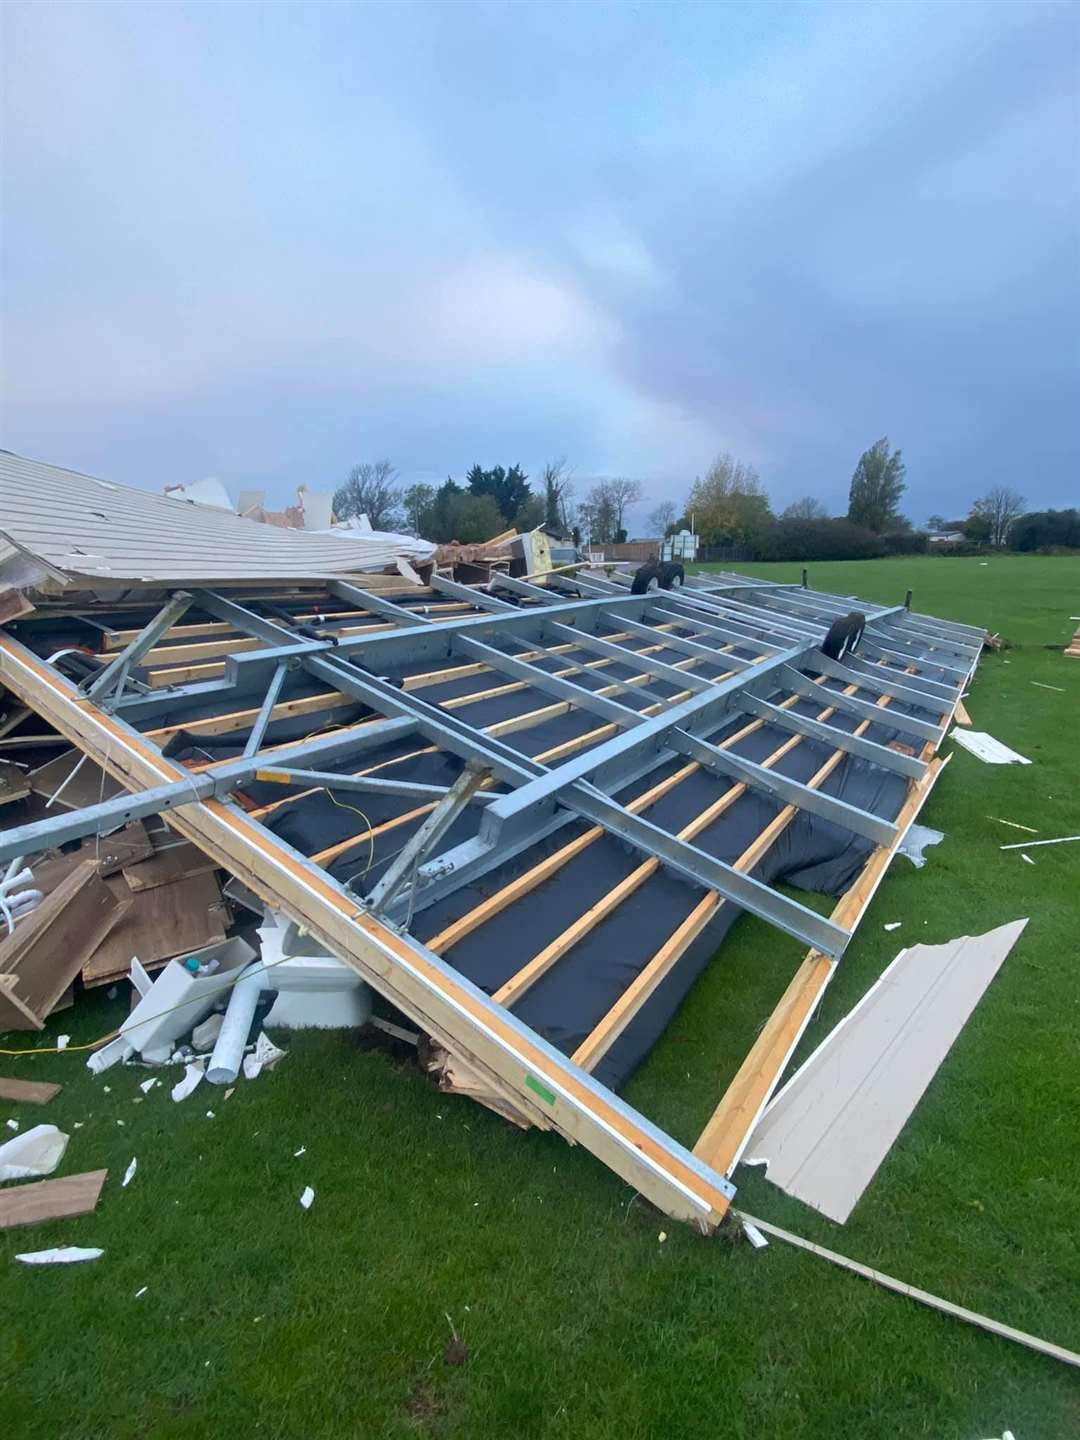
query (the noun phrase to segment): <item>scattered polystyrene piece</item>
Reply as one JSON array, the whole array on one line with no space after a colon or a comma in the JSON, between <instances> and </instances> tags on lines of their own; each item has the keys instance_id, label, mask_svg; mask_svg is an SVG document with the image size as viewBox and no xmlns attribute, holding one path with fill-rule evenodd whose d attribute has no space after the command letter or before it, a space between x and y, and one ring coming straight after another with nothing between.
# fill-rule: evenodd
<instances>
[{"instance_id":1,"label":"scattered polystyrene piece","mask_svg":"<svg viewBox=\"0 0 1080 1440\"><path fill-rule=\"evenodd\" d=\"M1003 850L1027 849L1080 841L1080 835L1075 835L1044 840L1024 842L998 847Z\"/></svg>"},{"instance_id":2,"label":"scattered polystyrene piece","mask_svg":"<svg viewBox=\"0 0 1080 1440\"><path fill-rule=\"evenodd\" d=\"M136 1292L134 1298L140 1298L147 1293L149 1287L144 1285Z\"/></svg>"},{"instance_id":3,"label":"scattered polystyrene piece","mask_svg":"<svg viewBox=\"0 0 1080 1440\"><path fill-rule=\"evenodd\" d=\"M294 1158L298 1158L306 1153L306 1146L301 1146L294 1154Z\"/></svg>"},{"instance_id":4,"label":"scattered polystyrene piece","mask_svg":"<svg viewBox=\"0 0 1080 1440\"><path fill-rule=\"evenodd\" d=\"M921 868L926 864L925 849L932 845L939 844L945 837L943 832L914 823L909 828L901 843L898 853L905 855L917 868Z\"/></svg>"},{"instance_id":5,"label":"scattered polystyrene piece","mask_svg":"<svg viewBox=\"0 0 1080 1440\"><path fill-rule=\"evenodd\" d=\"M1021 859L1029 864L1034 865L1035 861L1031 857L1025 853L1022 853Z\"/></svg>"},{"instance_id":6,"label":"scattered polystyrene piece","mask_svg":"<svg viewBox=\"0 0 1080 1440\"><path fill-rule=\"evenodd\" d=\"M224 1020L223 1012L213 1012L192 1029L192 1044L195 1050L202 1052L212 1050L219 1034Z\"/></svg>"},{"instance_id":7,"label":"scattered polystyrene piece","mask_svg":"<svg viewBox=\"0 0 1080 1440\"><path fill-rule=\"evenodd\" d=\"M902 922L891 922L889 923L885 923L883 927L885 931L890 932L900 928Z\"/></svg>"},{"instance_id":8,"label":"scattered polystyrene piece","mask_svg":"<svg viewBox=\"0 0 1080 1440\"><path fill-rule=\"evenodd\" d=\"M190 1095L204 1078L205 1068L205 1062L200 1060L186 1066L184 1078L172 1088L171 1094L174 1101L182 1101Z\"/></svg>"},{"instance_id":9,"label":"scattered polystyrene piece","mask_svg":"<svg viewBox=\"0 0 1080 1440\"><path fill-rule=\"evenodd\" d=\"M160 1083L156 1077L153 1077L141 1083L139 1087L143 1094L147 1094Z\"/></svg>"},{"instance_id":10,"label":"scattered polystyrene piece","mask_svg":"<svg viewBox=\"0 0 1080 1440\"><path fill-rule=\"evenodd\" d=\"M38 1265L61 1263L71 1263L94 1260L104 1255L104 1249L88 1247L64 1246L33 1252L17 1253L14 1258L23 1264Z\"/></svg>"},{"instance_id":11,"label":"scattered polystyrene piece","mask_svg":"<svg viewBox=\"0 0 1080 1440\"><path fill-rule=\"evenodd\" d=\"M72 1037L68 1034L64 1034L57 1037L56 1047L58 1051L65 1051Z\"/></svg>"},{"instance_id":12,"label":"scattered polystyrene piece","mask_svg":"<svg viewBox=\"0 0 1080 1440\"><path fill-rule=\"evenodd\" d=\"M20 1129L19 1122L10 1117L5 1123L8 1129L13 1130L11 1131L16 1132Z\"/></svg>"},{"instance_id":13,"label":"scattered polystyrene piece","mask_svg":"<svg viewBox=\"0 0 1080 1440\"><path fill-rule=\"evenodd\" d=\"M246 1078L250 1080L257 1078L264 1068L271 1069L286 1053L272 1043L264 1032L260 1032L253 1053L244 1057L243 1064L243 1072Z\"/></svg>"},{"instance_id":14,"label":"scattered polystyrene piece","mask_svg":"<svg viewBox=\"0 0 1080 1440\"><path fill-rule=\"evenodd\" d=\"M127 1059L136 1052L128 1041L121 1036L115 1039L108 1044L92 1052L87 1061L87 1067L94 1073L101 1073L116 1064Z\"/></svg>"},{"instance_id":15,"label":"scattered polystyrene piece","mask_svg":"<svg viewBox=\"0 0 1080 1440\"><path fill-rule=\"evenodd\" d=\"M49 1175L56 1169L67 1147L69 1136L53 1125L43 1124L32 1128L0 1146L0 1181L27 1179Z\"/></svg>"},{"instance_id":16,"label":"scattered polystyrene piece","mask_svg":"<svg viewBox=\"0 0 1080 1440\"><path fill-rule=\"evenodd\" d=\"M1031 761L997 740L988 733L965 730L954 730L952 738L965 749L987 763L996 764L1031 764Z\"/></svg>"},{"instance_id":17,"label":"scattered polystyrene piece","mask_svg":"<svg viewBox=\"0 0 1080 1440\"><path fill-rule=\"evenodd\" d=\"M149 992L154 982L137 957L133 956L131 962L129 977L131 983L141 998Z\"/></svg>"},{"instance_id":18,"label":"scattered polystyrene piece","mask_svg":"<svg viewBox=\"0 0 1080 1440\"><path fill-rule=\"evenodd\" d=\"M300 1204L303 1209L308 1210L310 1209L315 1197L315 1192L311 1186L306 1186L300 1197Z\"/></svg>"},{"instance_id":19,"label":"scattered polystyrene piece","mask_svg":"<svg viewBox=\"0 0 1080 1440\"><path fill-rule=\"evenodd\" d=\"M770 1181L839 1223L844 1223L879 1167L984 992L1028 923L1021 919L976 937L961 937L941 945L918 945L900 953L876 983L799 1068L765 1111L747 1146L746 1163L766 1163Z\"/></svg>"},{"instance_id":20,"label":"scattered polystyrene piece","mask_svg":"<svg viewBox=\"0 0 1080 1440\"><path fill-rule=\"evenodd\" d=\"M123 1188L126 1188L135 1175L137 1167L137 1157L133 1157L126 1170L121 1183Z\"/></svg>"}]
</instances>

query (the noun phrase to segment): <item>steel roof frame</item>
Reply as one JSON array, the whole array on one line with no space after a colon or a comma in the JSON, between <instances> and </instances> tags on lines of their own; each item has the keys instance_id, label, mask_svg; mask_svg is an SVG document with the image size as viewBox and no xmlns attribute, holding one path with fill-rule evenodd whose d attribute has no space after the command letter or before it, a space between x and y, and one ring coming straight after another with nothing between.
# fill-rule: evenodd
<instances>
[{"instance_id":1,"label":"steel roof frame","mask_svg":"<svg viewBox=\"0 0 1080 1440\"><path fill-rule=\"evenodd\" d=\"M158 811L259 894L290 911L534 1121L581 1141L668 1212L711 1229L734 1191L722 1176L664 1135L408 934L388 929L352 891L249 817L226 797L256 772L288 784L364 785L364 779L311 768L417 733L512 787L508 792L477 791L471 798L482 805L479 835L418 869L427 903L540 839L575 816L585 817L692 883L761 916L829 957L841 954L851 932L634 813L611 795L677 755L688 755L705 768L847 827L888 851L899 841L899 826L713 745L708 738L739 714L754 714L786 730L917 779L920 791L931 777L926 763L770 702L777 689L814 698L863 721L884 720L877 708L825 686L824 676L930 711L954 705L962 687L910 673L918 663L936 672L945 669L934 650L964 659L977 631L925 622L912 626L905 607L879 607L868 614L867 631L931 653L894 653L908 673L857 661L828 662L817 647L832 617L811 592L743 582L694 587L694 594L627 595L625 584L591 578L573 581L584 600L500 576L525 605L444 581L435 587L486 612L439 620L406 611L341 580L327 587L339 598L395 621L395 630L328 640L307 638L213 592L195 592L197 606L259 642L261 648L226 657L226 678L162 691L161 701L263 693L242 758L187 772L125 721L153 714L157 696L124 698L109 715L6 634L0 637L0 673L16 694L135 792L80 812L8 831L0 840L0 860ZM547 766L381 674L424 659L482 664L620 728L615 735L556 767ZM369 707L379 717L350 730L261 749L288 670L296 669ZM646 714L499 646L541 644L546 638L627 668L656 713ZM595 632L602 626L634 640L650 640L686 657L673 665ZM391 781L385 791L450 804L447 788ZM896 714L887 723L936 745L943 727ZM162 611L124 650L128 657L141 653L162 633ZM671 699L647 691L656 682L679 687ZM724 672L716 680L689 671L703 663ZM647 624L647 618L692 632L685 637ZM759 653L757 661L731 653L734 646ZM793 618L783 602L815 615ZM801 666L818 670L821 683L804 676Z\"/></svg>"}]
</instances>

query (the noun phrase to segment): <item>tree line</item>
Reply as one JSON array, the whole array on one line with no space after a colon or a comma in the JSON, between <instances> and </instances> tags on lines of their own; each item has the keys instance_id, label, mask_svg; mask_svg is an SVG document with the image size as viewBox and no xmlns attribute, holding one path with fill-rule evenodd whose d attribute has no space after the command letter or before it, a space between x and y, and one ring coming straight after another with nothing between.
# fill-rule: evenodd
<instances>
[{"instance_id":1,"label":"tree line","mask_svg":"<svg viewBox=\"0 0 1080 1440\"><path fill-rule=\"evenodd\" d=\"M900 508L907 485L903 455L884 436L861 454L850 480L846 515L832 517L817 496L803 496L775 514L756 468L728 454L719 455L704 476L694 480L681 515L672 501L655 507L649 521L660 538L686 528L695 530L703 547L734 550L744 559L840 559L923 552L972 553L988 549L1042 550L1057 548L1080 548L1080 510L1028 512L1024 496L1012 489L998 485L973 502L966 517L951 522L939 515L929 516L924 528L917 528Z\"/></svg>"},{"instance_id":2,"label":"tree line","mask_svg":"<svg viewBox=\"0 0 1080 1440\"><path fill-rule=\"evenodd\" d=\"M578 501L572 471L564 457L545 463L535 490L520 464L487 468L475 463L460 484L450 476L438 487L422 483L404 486L389 459L357 463L334 494L333 507L339 521L365 513L373 529L394 531L402 529L435 543L480 543L510 529L525 531L543 525L573 541L604 544L626 540L626 509L643 497L641 481L619 478L599 479Z\"/></svg>"},{"instance_id":3,"label":"tree line","mask_svg":"<svg viewBox=\"0 0 1080 1440\"><path fill-rule=\"evenodd\" d=\"M1080 547L1080 510L1028 512L1023 495L999 485L974 501L966 518L950 521L939 515L929 516L925 528L916 528L900 508L907 485L904 458L884 436L862 453L851 477L846 515L832 517L818 497L804 496L775 514L756 468L724 452L691 485L681 512L672 500L660 502L649 515L650 539L659 540L682 529L694 529L703 547L730 549L745 559L843 559L925 551L931 548L931 534L953 538L932 548L951 554L1006 547L1022 550ZM487 468L475 463L460 483L449 477L439 486L403 483L389 459L356 464L333 496L338 520L365 513L375 530L405 530L436 543L480 543L510 529L521 531L543 525L576 544L609 545L627 540L626 511L644 497L640 480L614 477L598 480L578 499L573 472L564 457L546 463L534 489L520 464Z\"/></svg>"}]
</instances>

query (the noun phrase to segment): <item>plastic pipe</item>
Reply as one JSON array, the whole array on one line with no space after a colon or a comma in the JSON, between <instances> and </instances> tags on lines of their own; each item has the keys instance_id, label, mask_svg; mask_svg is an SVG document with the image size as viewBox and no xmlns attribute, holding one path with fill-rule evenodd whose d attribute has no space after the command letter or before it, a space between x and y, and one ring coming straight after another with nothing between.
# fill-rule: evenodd
<instances>
[{"instance_id":1,"label":"plastic pipe","mask_svg":"<svg viewBox=\"0 0 1080 1440\"><path fill-rule=\"evenodd\" d=\"M214 1046L206 1078L215 1085L231 1084L238 1075L259 996L266 987L266 972L262 962L258 961L242 973L234 985L220 1033Z\"/></svg>"}]
</instances>

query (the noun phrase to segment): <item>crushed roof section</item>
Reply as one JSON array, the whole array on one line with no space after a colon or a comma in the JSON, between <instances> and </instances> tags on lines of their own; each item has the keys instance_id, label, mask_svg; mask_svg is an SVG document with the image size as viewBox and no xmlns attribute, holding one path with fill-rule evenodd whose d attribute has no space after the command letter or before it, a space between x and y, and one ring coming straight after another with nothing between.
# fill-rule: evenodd
<instances>
[{"instance_id":1,"label":"crushed roof section","mask_svg":"<svg viewBox=\"0 0 1080 1440\"><path fill-rule=\"evenodd\" d=\"M381 570L395 562L399 551L392 545L373 540L282 529L219 510L89 476L3 451L0 455L0 555L8 553L11 543L71 579L144 583L323 579L357 572Z\"/></svg>"}]
</instances>

